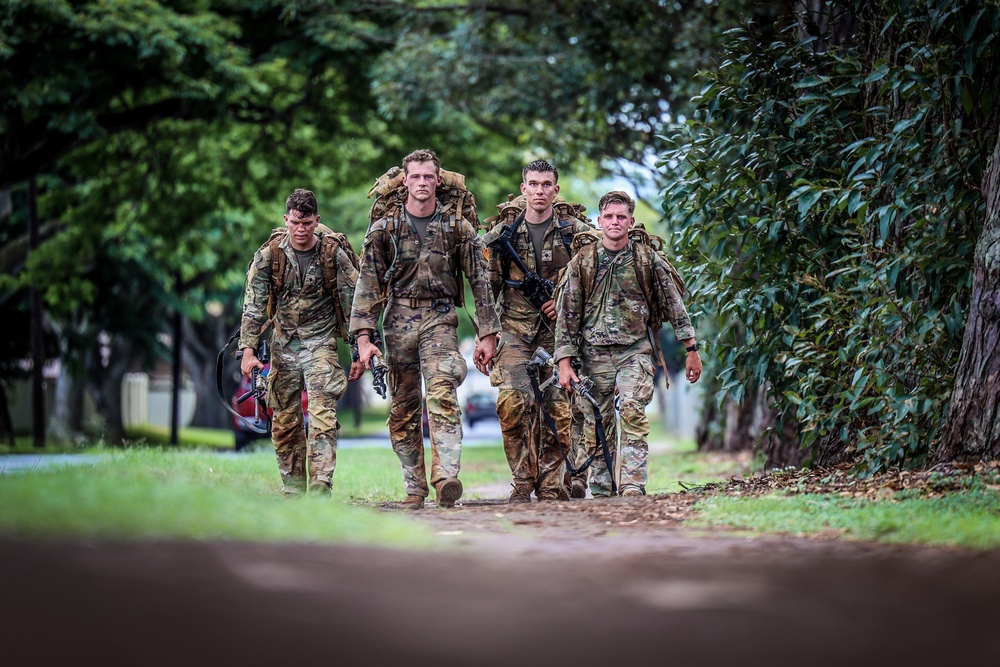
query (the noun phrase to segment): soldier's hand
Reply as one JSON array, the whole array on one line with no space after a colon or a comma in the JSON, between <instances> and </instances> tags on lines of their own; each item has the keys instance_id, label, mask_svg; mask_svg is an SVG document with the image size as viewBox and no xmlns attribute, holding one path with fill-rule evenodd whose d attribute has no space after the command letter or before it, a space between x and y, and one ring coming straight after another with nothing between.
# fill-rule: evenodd
<instances>
[{"instance_id":1,"label":"soldier's hand","mask_svg":"<svg viewBox=\"0 0 1000 667\"><path fill-rule=\"evenodd\" d=\"M241 372L245 377L250 377L254 368L263 369L264 365L256 356L254 349L248 347L243 349L243 354L241 360Z\"/></svg>"},{"instance_id":2,"label":"soldier's hand","mask_svg":"<svg viewBox=\"0 0 1000 667\"><path fill-rule=\"evenodd\" d=\"M687 353L686 364L686 377L690 383L695 383L700 378L702 371L702 363L698 351L695 351Z\"/></svg>"},{"instance_id":3,"label":"soldier's hand","mask_svg":"<svg viewBox=\"0 0 1000 667\"><path fill-rule=\"evenodd\" d=\"M369 362L372 356L381 356L382 352L378 347L371 342L369 335L359 335L357 339L357 345L359 358L358 360L362 367L362 371L369 366Z\"/></svg>"},{"instance_id":4,"label":"soldier's hand","mask_svg":"<svg viewBox=\"0 0 1000 667\"><path fill-rule=\"evenodd\" d=\"M547 317L551 320L556 320L556 310L554 300L550 299L541 306L541 312Z\"/></svg>"},{"instance_id":5,"label":"soldier's hand","mask_svg":"<svg viewBox=\"0 0 1000 667\"><path fill-rule=\"evenodd\" d=\"M572 384L580 380L572 366L572 357L565 357L559 360L558 364L559 374L559 384L566 390L572 392Z\"/></svg>"},{"instance_id":6,"label":"soldier's hand","mask_svg":"<svg viewBox=\"0 0 1000 667\"><path fill-rule=\"evenodd\" d=\"M496 351L497 337L491 335L477 341L473 356L474 363L477 369L484 374L487 375L491 372Z\"/></svg>"},{"instance_id":7,"label":"soldier's hand","mask_svg":"<svg viewBox=\"0 0 1000 667\"><path fill-rule=\"evenodd\" d=\"M353 361L350 368L348 378L349 381L355 381L362 377L364 373L366 367L359 361Z\"/></svg>"}]
</instances>

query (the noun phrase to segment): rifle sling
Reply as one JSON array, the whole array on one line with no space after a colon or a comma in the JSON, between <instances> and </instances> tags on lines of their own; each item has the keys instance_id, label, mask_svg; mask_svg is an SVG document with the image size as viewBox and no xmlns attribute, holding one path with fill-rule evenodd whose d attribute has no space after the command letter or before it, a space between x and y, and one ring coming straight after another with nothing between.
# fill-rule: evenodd
<instances>
[{"instance_id":1,"label":"rifle sling","mask_svg":"<svg viewBox=\"0 0 1000 667\"><path fill-rule=\"evenodd\" d=\"M566 451L559 439L557 428L551 415L545 406L544 399L537 380L537 373L529 370L528 374L531 386L542 417L557 442L568 471L572 475L587 471L597 454L596 446L593 451L579 468L575 468L569 460ZM617 486L615 480L615 472L609 449L603 424L603 418L597 405L592 404L595 417L595 432L602 451L602 456L611 476L612 491L613 495L617 495Z\"/></svg>"},{"instance_id":2,"label":"rifle sling","mask_svg":"<svg viewBox=\"0 0 1000 667\"><path fill-rule=\"evenodd\" d=\"M259 434L269 434L269 429L256 426L245 417L234 410L229 403L228 399L225 397L222 384L223 380L223 372L226 354L231 345L239 338L239 331L231 337L227 343L221 350L217 358L216 371L216 380L217 390L220 400L225 408L236 417L251 430ZM269 421L266 409L264 411L265 418Z\"/></svg>"},{"instance_id":3,"label":"rifle sling","mask_svg":"<svg viewBox=\"0 0 1000 667\"><path fill-rule=\"evenodd\" d=\"M544 280L540 275L528 269L526 265L513 246L511 240L517 232L518 228L525 215L521 213L514 221L491 245L495 245L502 253L503 280L506 285L521 290L527 299L534 306L540 308L543 304L534 302L526 293L525 285L533 278L539 281ZM525 276L519 281L510 279L510 264L513 261Z\"/></svg>"}]
</instances>

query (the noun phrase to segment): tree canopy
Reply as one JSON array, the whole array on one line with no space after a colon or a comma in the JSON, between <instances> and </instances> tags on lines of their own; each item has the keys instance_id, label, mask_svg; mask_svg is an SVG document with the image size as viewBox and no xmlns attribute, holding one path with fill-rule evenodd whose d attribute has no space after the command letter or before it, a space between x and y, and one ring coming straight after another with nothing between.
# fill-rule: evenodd
<instances>
[{"instance_id":1,"label":"tree canopy","mask_svg":"<svg viewBox=\"0 0 1000 667\"><path fill-rule=\"evenodd\" d=\"M563 161L562 167L605 157L642 156L655 131L684 100L683 83L710 51L711 27L750 4L741 0L718 3L480 2L320 2L293 0L3 0L0 9L0 191L12 193L13 208L0 212L0 241L6 249L23 247L25 180L38 177L44 241L27 262L7 262L0 286L10 307L28 284L43 291L50 331L56 332L63 360L81 371L94 362L94 337L102 331L129 356L162 355L171 312L204 320L206 303L222 303L232 318L247 257L280 218L282 200L292 188L305 186L317 191L324 217L359 241L366 221L353 199L379 174L415 147L434 147L446 167L466 174L484 212L517 186L521 165L539 156Z\"/></svg>"}]
</instances>

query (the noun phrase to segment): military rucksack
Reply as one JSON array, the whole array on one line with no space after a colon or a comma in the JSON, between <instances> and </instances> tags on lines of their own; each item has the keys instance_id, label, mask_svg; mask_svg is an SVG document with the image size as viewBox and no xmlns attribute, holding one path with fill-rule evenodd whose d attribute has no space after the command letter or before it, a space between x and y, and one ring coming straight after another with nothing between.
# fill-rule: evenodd
<instances>
[{"instance_id":1,"label":"military rucksack","mask_svg":"<svg viewBox=\"0 0 1000 667\"><path fill-rule=\"evenodd\" d=\"M589 227L593 227L593 224L585 214L586 208L583 204L568 202L562 198L557 196L553 204L556 219L560 222L559 231L564 244L569 251L575 234L573 225L563 224L568 219L573 219L581 221ZM480 231L489 231L499 223L513 224L519 215L525 211L527 204L525 195L519 195L507 194L507 201L497 205L498 214L485 219L480 226Z\"/></svg>"},{"instance_id":2,"label":"military rucksack","mask_svg":"<svg viewBox=\"0 0 1000 667\"><path fill-rule=\"evenodd\" d=\"M649 324L655 329L669 320L666 304L661 303L659 298L660 290L655 289L654 256L659 255L665 265L668 276L682 297L685 293L685 284L679 273L668 260L663 250L664 242L662 238L649 234L641 223L636 224L629 232L629 237L633 242L634 256L637 280L650 312ZM578 264L581 281L588 294L592 293L595 286L597 275L597 254L603 234L602 230L593 230L575 235L572 248L576 254L582 255ZM562 272L553 297L558 298L564 287L566 272Z\"/></svg>"},{"instance_id":3,"label":"military rucksack","mask_svg":"<svg viewBox=\"0 0 1000 667\"><path fill-rule=\"evenodd\" d=\"M575 221L583 222L588 229L592 229L593 225L585 214L586 208L583 204L569 202L557 196L553 204L554 215L557 225L557 230L568 255L572 258L573 250L573 239L576 234ZM498 214L484 220L480 228L488 232L493 229L500 223L514 228L516 222L526 209L528 200L524 194L517 196L508 193L506 201L497 205ZM510 278L511 259L502 252L501 261L502 277L506 280ZM486 248L488 258L490 249ZM511 235L517 232L513 229Z\"/></svg>"},{"instance_id":4,"label":"military rucksack","mask_svg":"<svg viewBox=\"0 0 1000 667\"><path fill-rule=\"evenodd\" d=\"M323 224L318 224L316 231L321 233L317 247L324 287L332 297L342 339L349 340L348 330L349 314L344 313L337 292L337 249L342 246L356 269L360 267L360 261L349 240L345 234L333 231ZM288 235L288 227L281 227L273 230L270 237L263 247L269 247L271 260L271 276L272 288L269 295L267 310L268 317L273 319L276 308L276 297L283 288L288 258L279 245Z\"/></svg>"},{"instance_id":5,"label":"military rucksack","mask_svg":"<svg viewBox=\"0 0 1000 667\"><path fill-rule=\"evenodd\" d=\"M447 237L452 242L448 252L458 289L455 299L455 305L460 308L464 303L464 289L462 279L462 271L454 252L449 252L462 242L461 233L461 219L466 219L475 227L479 224L474 195L466 188L464 174L440 169L441 183L437 188L436 196L442 208L443 221L448 231ZM373 223L384 219L386 223L386 231L394 238L397 234L397 230L404 224L403 217L407 193L403 180L405 173L401 167L394 166L377 179L368 194L368 198L376 197L369 214L369 232ZM389 265L395 265L394 256ZM386 290L390 289L387 283Z\"/></svg>"}]
</instances>

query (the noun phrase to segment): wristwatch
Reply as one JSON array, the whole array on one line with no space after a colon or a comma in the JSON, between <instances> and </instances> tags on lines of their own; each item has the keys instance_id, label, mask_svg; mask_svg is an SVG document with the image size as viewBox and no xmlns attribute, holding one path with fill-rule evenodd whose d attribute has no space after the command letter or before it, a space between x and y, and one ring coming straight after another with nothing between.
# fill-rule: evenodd
<instances>
[{"instance_id":1,"label":"wristwatch","mask_svg":"<svg viewBox=\"0 0 1000 667\"><path fill-rule=\"evenodd\" d=\"M699 345L696 343L691 346L685 348L687 352L691 353L692 352L697 352L699 349Z\"/></svg>"}]
</instances>

